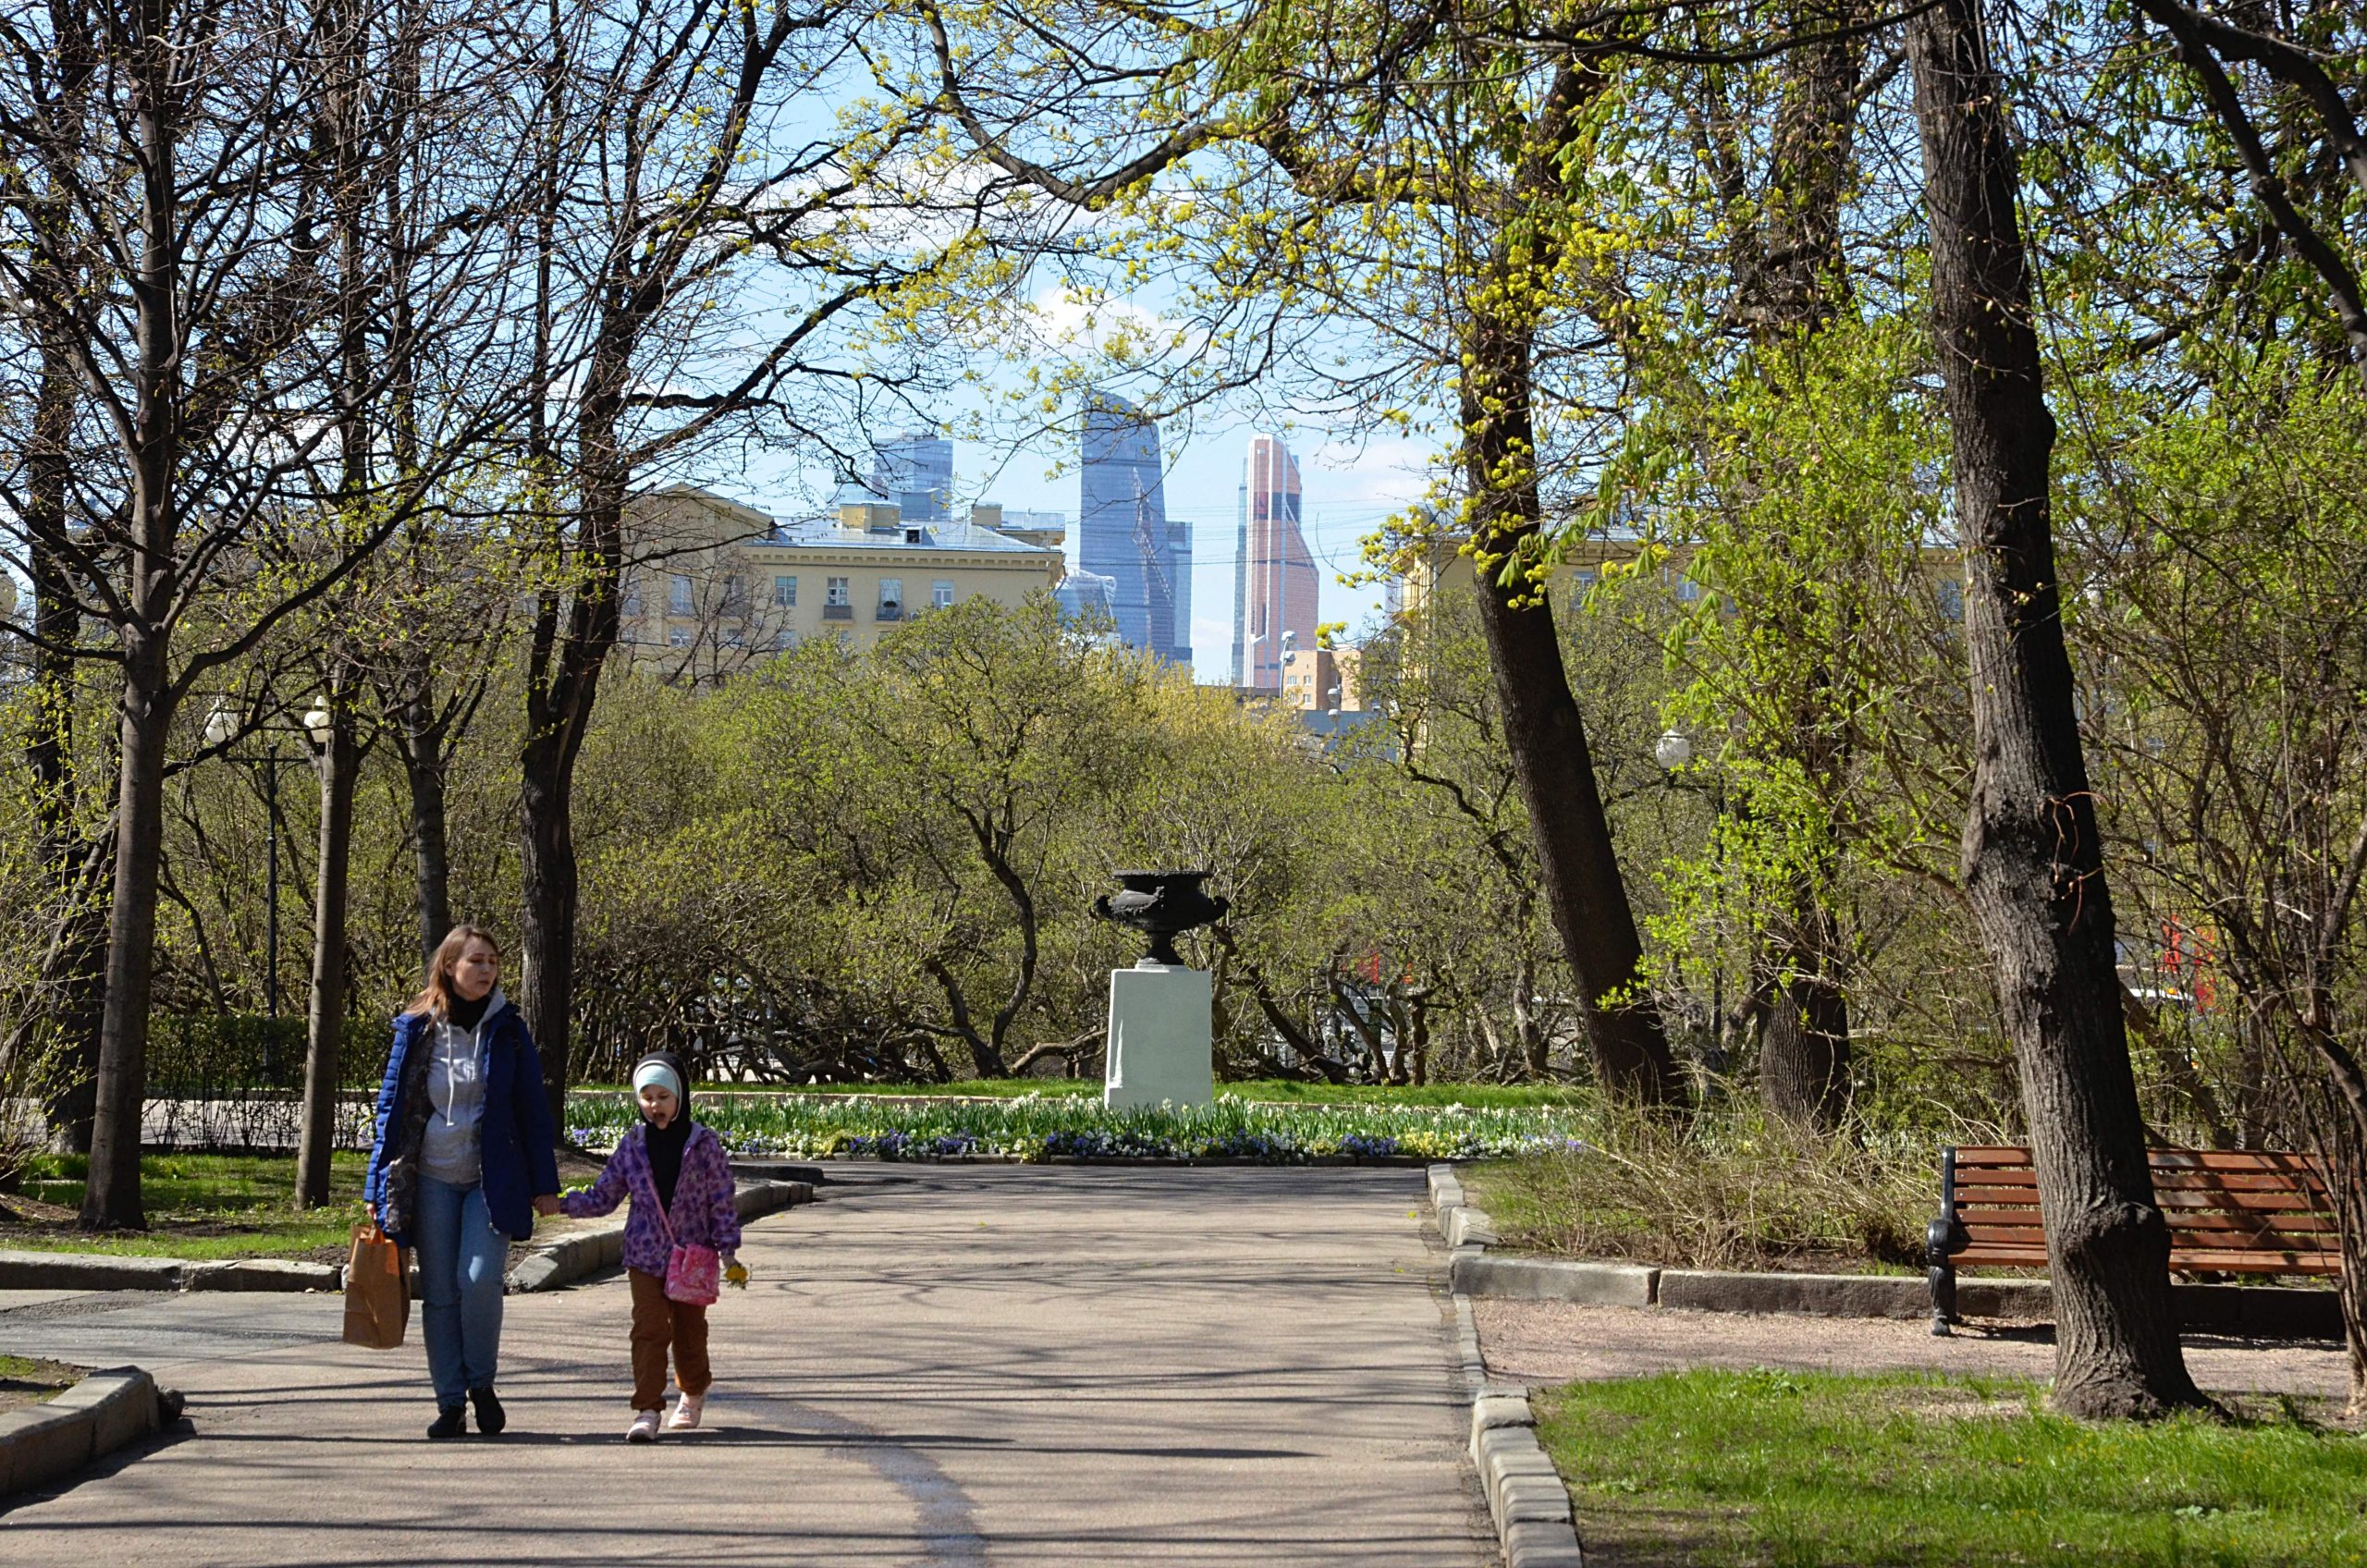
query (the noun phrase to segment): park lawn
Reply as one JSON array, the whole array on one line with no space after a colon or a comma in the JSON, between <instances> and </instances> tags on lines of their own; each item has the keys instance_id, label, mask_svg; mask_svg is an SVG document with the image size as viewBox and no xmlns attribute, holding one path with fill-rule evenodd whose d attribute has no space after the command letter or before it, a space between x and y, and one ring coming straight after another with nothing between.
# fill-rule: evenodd
<instances>
[{"instance_id":1,"label":"park lawn","mask_svg":"<svg viewBox=\"0 0 2367 1568\"><path fill-rule=\"evenodd\" d=\"M44 1402L72 1387L82 1377L81 1369L51 1361L0 1354L0 1411Z\"/></svg>"},{"instance_id":2,"label":"park lawn","mask_svg":"<svg viewBox=\"0 0 2367 1568\"><path fill-rule=\"evenodd\" d=\"M2152 1425L2084 1423L2044 1413L2040 1387L2025 1381L1904 1375L1861 1377L1760 1371L1693 1372L1563 1386L1536 1394L1539 1439L1568 1485L1588 1561L1711 1568L1993 1568L2047 1563L2109 1568L2355 1567L2367 1562L2367 1439L2320 1425L2296 1405L2226 1422L2190 1416Z\"/></svg>"},{"instance_id":3,"label":"park lawn","mask_svg":"<svg viewBox=\"0 0 2367 1568\"><path fill-rule=\"evenodd\" d=\"M1215 1092L1261 1103L1357 1105L1386 1104L1442 1107L1454 1103L1475 1108L1574 1106L1588 1103L1584 1091L1559 1084L1436 1084L1417 1086L1359 1084L1337 1085L1285 1080L1254 1080L1217 1084ZM1104 1086L1098 1079L1012 1078L934 1084L830 1084L782 1087L703 1083L699 1090L792 1095L1011 1098L1033 1095L1049 1097L1098 1097ZM577 1092L623 1091L622 1084L585 1084Z\"/></svg>"},{"instance_id":4,"label":"park lawn","mask_svg":"<svg viewBox=\"0 0 2367 1568\"><path fill-rule=\"evenodd\" d=\"M300 1213L291 1208L295 1163L292 1156L145 1154L141 1159L141 1192L150 1229L142 1232L92 1235L79 1231L72 1217L83 1195L88 1159L81 1156L43 1156L21 1178L17 1194L0 1195L0 1205L32 1209L31 1219L0 1223L0 1247L179 1257L199 1260L255 1257L335 1260L349 1247L351 1227L362 1220L360 1203L367 1157L344 1150L332 1156L332 1203L326 1207Z\"/></svg>"}]
</instances>

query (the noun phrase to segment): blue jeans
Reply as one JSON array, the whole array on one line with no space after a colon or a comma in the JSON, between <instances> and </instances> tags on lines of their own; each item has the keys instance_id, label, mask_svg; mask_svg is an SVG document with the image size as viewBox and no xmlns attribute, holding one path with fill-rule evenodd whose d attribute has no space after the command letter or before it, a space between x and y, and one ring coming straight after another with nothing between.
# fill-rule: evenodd
<instances>
[{"instance_id":1,"label":"blue jeans","mask_svg":"<svg viewBox=\"0 0 2367 1568\"><path fill-rule=\"evenodd\" d=\"M461 1406L467 1390L492 1387L496 1379L509 1243L491 1224L481 1186L457 1186L421 1174L412 1238L419 1260L425 1350L438 1407L448 1409Z\"/></svg>"}]
</instances>

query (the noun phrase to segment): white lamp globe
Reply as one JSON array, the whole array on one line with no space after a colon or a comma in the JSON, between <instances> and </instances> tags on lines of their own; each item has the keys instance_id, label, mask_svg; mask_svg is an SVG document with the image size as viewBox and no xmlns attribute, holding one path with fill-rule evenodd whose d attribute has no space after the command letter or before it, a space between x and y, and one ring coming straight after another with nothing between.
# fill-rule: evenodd
<instances>
[{"instance_id":1,"label":"white lamp globe","mask_svg":"<svg viewBox=\"0 0 2367 1568\"><path fill-rule=\"evenodd\" d=\"M305 729L315 743L321 743L326 741L333 723L332 717L323 704L317 703L302 716L301 722Z\"/></svg>"},{"instance_id":2,"label":"white lamp globe","mask_svg":"<svg viewBox=\"0 0 2367 1568\"><path fill-rule=\"evenodd\" d=\"M217 704L211 710L203 727L203 734L208 742L217 746L227 744L238 732L239 721L235 713L224 704Z\"/></svg>"},{"instance_id":3,"label":"white lamp globe","mask_svg":"<svg viewBox=\"0 0 2367 1568\"><path fill-rule=\"evenodd\" d=\"M1656 761L1663 770L1673 772L1682 769L1691 760L1692 749L1689 738L1681 730L1672 728L1661 735L1655 744L1654 754Z\"/></svg>"}]
</instances>

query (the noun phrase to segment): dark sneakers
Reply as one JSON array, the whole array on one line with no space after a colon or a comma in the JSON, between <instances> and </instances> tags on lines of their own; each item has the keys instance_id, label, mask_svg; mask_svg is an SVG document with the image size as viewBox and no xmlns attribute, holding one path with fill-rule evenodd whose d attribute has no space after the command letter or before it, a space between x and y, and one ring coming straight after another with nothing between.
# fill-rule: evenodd
<instances>
[{"instance_id":1,"label":"dark sneakers","mask_svg":"<svg viewBox=\"0 0 2367 1568\"><path fill-rule=\"evenodd\" d=\"M488 1387L470 1390L469 1397L473 1403L478 1429L483 1435L498 1435L506 1427L506 1414L494 1390Z\"/></svg>"},{"instance_id":2,"label":"dark sneakers","mask_svg":"<svg viewBox=\"0 0 2367 1568\"><path fill-rule=\"evenodd\" d=\"M465 1433L465 1409L460 1404L440 1409L436 1419L427 1429L426 1436L433 1440L460 1437Z\"/></svg>"}]
</instances>

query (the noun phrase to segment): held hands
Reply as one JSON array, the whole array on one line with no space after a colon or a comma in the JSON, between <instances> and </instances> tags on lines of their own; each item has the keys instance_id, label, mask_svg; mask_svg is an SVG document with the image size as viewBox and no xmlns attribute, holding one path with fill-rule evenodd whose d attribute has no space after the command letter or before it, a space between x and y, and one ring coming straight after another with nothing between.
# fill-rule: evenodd
<instances>
[{"instance_id":1,"label":"held hands","mask_svg":"<svg viewBox=\"0 0 2367 1568\"><path fill-rule=\"evenodd\" d=\"M745 1265L741 1262L735 1253L727 1256L723 1272L725 1280L732 1287L744 1290L748 1282L749 1272Z\"/></svg>"},{"instance_id":2,"label":"held hands","mask_svg":"<svg viewBox=\"0 0 2367 1568\"><path fill-rule=\"evenodd\" d=\"M536 1195L533 1201L534 1211L539 1217L549 1218L558 1216L562 1213L561 1200L558 1194Z\"/></svg>"}]
</instances>

